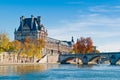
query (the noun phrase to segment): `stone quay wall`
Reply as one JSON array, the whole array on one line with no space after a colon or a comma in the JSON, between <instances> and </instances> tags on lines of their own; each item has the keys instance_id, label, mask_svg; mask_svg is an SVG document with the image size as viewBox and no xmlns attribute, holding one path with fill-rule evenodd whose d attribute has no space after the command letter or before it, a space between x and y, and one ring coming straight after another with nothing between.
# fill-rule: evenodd
<instances>
[{"instance_id":1,"label":"stone quay wall","mask_svg":"<svg viewBox=\"0 0 120 80\"><path fill-rule=\"evenodd\" d=\"M19 63L37 63L36 61L38 60L36 58L32 59L34 58L21 57L19 56L18 58L18 55L14 53L5 52L1 52L3 53L0 53L0 64L6 64ZM41 58L41 59L38 63L58 63L58 56L60 55L56 54L52 55L51 54L47 54L45 57Z\"/></svg>"}]
</instances>

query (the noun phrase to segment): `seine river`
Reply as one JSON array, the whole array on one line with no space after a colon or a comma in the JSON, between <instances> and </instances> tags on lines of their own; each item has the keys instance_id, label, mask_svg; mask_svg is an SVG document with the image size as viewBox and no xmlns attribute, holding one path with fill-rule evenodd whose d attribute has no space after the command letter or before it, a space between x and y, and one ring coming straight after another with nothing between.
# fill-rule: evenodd
<instances>
[{"instance_id":1,"label":"seine river","mask_svg":"<svg viewBox=\"0 0 120 80\"><path fill-rule=\"evenodd\" d=\"M1 65L0 68L0 80L120 80L120 66L113 66L105 64L97 65L76 65L68 64L64 65L60 64L35 64L33 65Z\"/></svg>"}]
</instances>

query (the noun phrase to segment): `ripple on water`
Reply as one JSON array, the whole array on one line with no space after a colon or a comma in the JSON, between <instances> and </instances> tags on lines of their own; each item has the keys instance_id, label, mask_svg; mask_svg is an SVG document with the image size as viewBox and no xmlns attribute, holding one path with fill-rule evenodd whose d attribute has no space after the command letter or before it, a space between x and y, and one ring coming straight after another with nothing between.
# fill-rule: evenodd
<instances>
[{"instance_id":1,"label":"ripple on water","mask_svg":"<svg viewBox=\"0 0 120 80\"><path fill-rule=\"evenodd\" d=\"M14 75L1 76L0 79L1 80L1 79L12 80L119 80L120 78L120 74L119 76L120 70L120 66L116 66L102 65L85 66L81 65L83 66L79 65L80 66L74 65L58 65L58 67L52 68L48 68L48 70L42 71L36 71L36 70L31 72L20 75L16 75L12 74Z\"/></svg>"}]
</instances>

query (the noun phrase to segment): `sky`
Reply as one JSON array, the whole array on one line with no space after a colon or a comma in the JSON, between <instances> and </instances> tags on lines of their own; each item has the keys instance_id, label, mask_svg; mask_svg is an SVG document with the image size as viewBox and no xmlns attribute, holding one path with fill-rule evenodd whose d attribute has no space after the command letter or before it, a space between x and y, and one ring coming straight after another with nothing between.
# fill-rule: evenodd
<instances>
[{"instance_id":1,"label":"sky","mask_svg":"<svg viewBox=\"0 0 120 80\"><path fill-rule=\"evenodd\" d=\"M107 52L112 51L110 52L116 51L114 52L120 51L120 0L0 0L0 33L6 32L9 37L11 41L14 40L14 30L18 28L20 23L20 18L21 16L25 16L27 18L31 17L31 15L34 15L35 17L40 16L42 17L42 23L48 31L48 36L56 39L65 40L71 40L72 35L73 36L76 42L77 38L84 37L91 37L95 46L97 46L97 49L101 51L102 52Z\"/></svg>"}]
</instances>

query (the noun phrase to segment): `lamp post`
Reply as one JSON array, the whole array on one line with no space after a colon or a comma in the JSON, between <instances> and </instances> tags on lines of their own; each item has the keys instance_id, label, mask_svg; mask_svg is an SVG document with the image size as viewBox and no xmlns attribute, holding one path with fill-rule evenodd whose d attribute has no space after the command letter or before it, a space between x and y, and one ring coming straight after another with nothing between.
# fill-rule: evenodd
<instances>
[{"instance_id":1,"label":"lamp post","mask_svg":"<svg viewBox=\"0 0 120 80\"><path fill-rule=\"evenodd\" d=\"M92 46L94 47L94 53L96 53L96 46Z\"/></svg>"},{"instance_id":2,"label":"lamp post","mask_svg":"<svg viewBox=\"0 0 120 80\"><path fill-rule=\"evenodd\" d=\"M58 42L58 54L60 54L59 43L60 45L60 39Z\"/></svg>"}]
</instances>

